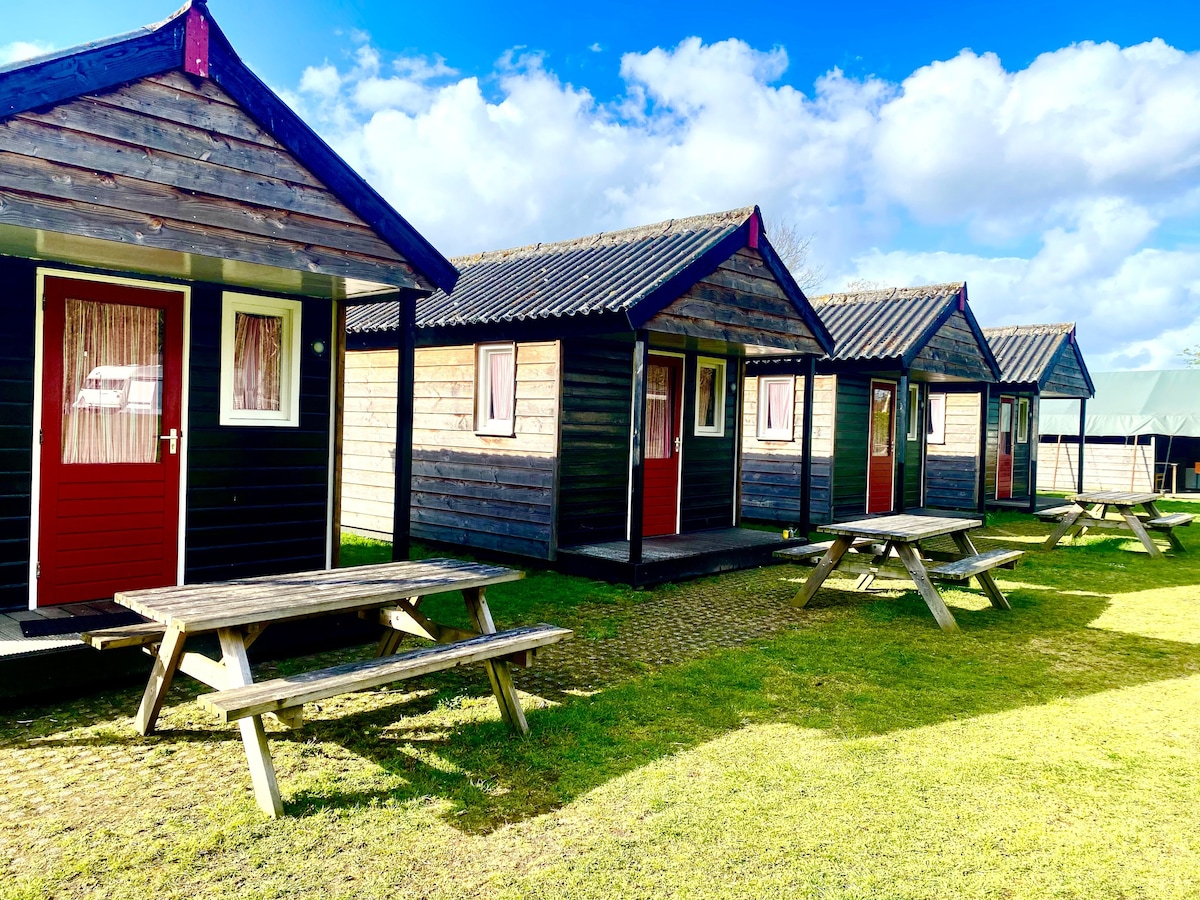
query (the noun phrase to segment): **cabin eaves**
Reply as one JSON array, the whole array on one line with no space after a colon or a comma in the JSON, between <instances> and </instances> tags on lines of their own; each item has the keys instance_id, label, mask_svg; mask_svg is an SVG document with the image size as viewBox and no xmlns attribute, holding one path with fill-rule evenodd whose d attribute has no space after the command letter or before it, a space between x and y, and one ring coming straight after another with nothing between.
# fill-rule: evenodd
<instances>
[{"instance_id":1,"label":"cabin eaves","mask_svg":"<svg viewBox=\"0 0 1200 900\"><path fill-rule=\"evenodd\" d=\"M1036 385L1040 391L1044 389L1055 369L1069 354L1073 356L1087 386L1086 392L1076 397L1063 395L1064 399L1091 398L1095 393L1094 386L1075 340L1075 323L1048 324L1009 326L983 329L983 332L1001 368L1001 384Z\"/></svg>"}]
</instances>

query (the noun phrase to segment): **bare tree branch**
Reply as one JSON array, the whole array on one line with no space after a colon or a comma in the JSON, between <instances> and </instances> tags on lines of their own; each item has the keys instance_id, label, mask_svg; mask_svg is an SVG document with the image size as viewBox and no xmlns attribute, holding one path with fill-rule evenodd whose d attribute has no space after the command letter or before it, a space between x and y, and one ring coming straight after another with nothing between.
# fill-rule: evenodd
<instances>
[{"instance_id":1,"label":"bare tree branch","mask_svg":"<svg viewBox=\"0 0 1200 900\"><path fill-rule=\"evenodd\" d=\"M783 263L789 270L802 290L806 293L817 290L824 281L825 274L822 266L809 264L808 260L814 238L813 234L802 234L795 222L784 222L772 225L769 231L770 242Z\"/></svg>"}]
</instances>

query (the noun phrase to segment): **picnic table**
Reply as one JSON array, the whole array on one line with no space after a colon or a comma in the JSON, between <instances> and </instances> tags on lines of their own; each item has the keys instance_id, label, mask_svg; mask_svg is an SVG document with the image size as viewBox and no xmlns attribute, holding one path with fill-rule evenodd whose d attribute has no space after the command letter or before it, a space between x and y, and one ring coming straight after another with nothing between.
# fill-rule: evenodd
<instances>
[{"instance_id":1,"label":"picnic table","mask_svg":"<svg viewBox=\"0 0 1200 900\"><path fill-rule=\"evenodd\" d=\"M992 568L1015 566L1024 551L1001 549L978 552L968 533L983 526L981 520L906 514L890 514L822 526L821 531L835 535L835 540L776 551L775 557L803 563L822 555L815 569L791 601L793 606L804 607L834 570L861 575L857 587L867 587L877 576L912 580L941 629L956 632L958 627L937 588L935 581L964 582L975 576L994 608L1010 609L1010 605L990 574ZM933 559L921 549L920 541L949 535L958 553L937 553L947 559Z\"/></svg>"},{"instance_id":2,"label":"picnic table","mask_svg":"<svg viewBox=\"0 0 1200 900\"><path fill-rule=\"evenodd\" d=\"M1164 558L1153 539L1152 532L1163 535L1173 549L1182 552L1186 549L1174 532L1174 528L1190 525L1194 517L1188 513L1162 514L1155 505L1164 495L1160 492L1089 491L1076 494L1067 505L1038 512L1039 518L1058 523L1042 546L1046 549L1052 549L1065 537L1073 538L1085 534L1090 528L1124 530L1134 533L1152 558ZM1107 518L1109 508L1115 509L1119 518Z\"/></svg>"},{"instance_id":3,"label":"picnic table","mask_svg":"<svg viewBox=\"0 0 1200 900\"><path fill-rule=\"evenodd\" d=\"M153 621L84 634L84 640L99 649L141 645L156 658L134 723L142 735L152 733L174 675L181 671L218 691L199 697L201 705L217 712L223 721L239 723L257 802L268 815L279 816L283 809L261 715L271 713L291 728L301 725L303 704L473 662L483 661L503 717L517 733L529 730L510 675L509 662L529 665L537 648L571 637L570 630L544 624L497 632L485 596L486 587L524 578L520 570L449 559L435 559L242 579L223 583L187 585L116 593L114 600ZM374 658L255 684L246 651L269 624L347 612L378 617L385 630ZM461 590L473 628L469 631L437 623L420 612L425 597ZM220 659L184 649L188 637L215 632L220 643ZM437 644L399 653L397 648L404 635L417 635Z\"/></svg>"}]
</instances>

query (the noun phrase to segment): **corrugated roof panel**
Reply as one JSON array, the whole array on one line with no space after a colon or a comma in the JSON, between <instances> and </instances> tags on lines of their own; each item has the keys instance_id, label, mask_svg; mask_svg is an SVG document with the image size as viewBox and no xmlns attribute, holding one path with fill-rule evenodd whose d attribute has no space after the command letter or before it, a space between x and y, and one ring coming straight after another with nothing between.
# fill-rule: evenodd
<instances>
[{"instance_id":1,"label":"corrugated roof panel","mask_svg":"<svg viewBox=\"0 0 1200 900\"><path fill-rule=\"evenodd\" d=\"M835 360L866 360L899 358L918 348L918 343L945 310L947 305L961 295L964 284L958 283L826 295L812 299L812 304L834 339L835 351L831 358Z\"/></svg>"},{"instance_id":2,"label":"corrugated roof panel","mask_svg":"<svg viewBox=\"0 0 1200 900\"><path fill-rule=\"evenodd\" d=\"M1052 324L985 328L983 331L1001 368L1001 383L1032 384L1041 382L1062 344L1074 330L1074 323L1056 323Z\"/></svg>"}]
</instances>

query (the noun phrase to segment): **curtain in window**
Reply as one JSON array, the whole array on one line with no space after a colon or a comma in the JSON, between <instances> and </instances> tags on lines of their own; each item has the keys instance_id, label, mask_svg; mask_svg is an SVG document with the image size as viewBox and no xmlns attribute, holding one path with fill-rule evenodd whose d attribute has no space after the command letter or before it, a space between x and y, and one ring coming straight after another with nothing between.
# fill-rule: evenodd
<instances>
[{"instance_id":1,"label":"curtain in window","mask_svg":"<svg viewBox=\"0 0 1200 900\"><path fill-rule=\"evenodd\" d=\"M929 418L927 442L931 444L945 444L946 394L931 394L929 400Z\"/></svg>"},{"instance_id":2,"label":"curtain in window","mask_svg":"<svg viewBox=\"0 0 1200 900\"><path fill-rule=\"evenodd\" d=\"M673 433L672 423L670 369L665 366L650 364L647 369L646 433L645 459L665 459L671 457Z\"/></svg>"},{"instance_id":3,"label":"curtain in window","mask_svg":"<svg viewBox=\"0 0 1200 900\"><path fill-rule=\"evenodd\" d=\"M489 354L489 383L490 389L489 420L510 421L513 416L515 361L513 351L493 352Z\"/></svg>"},{"instance_id":4,"label":"curtain in window","mask_svg":"<svg viewBox=\"0 0 1200 900\"><path fill-rule=\"evenodd\" d=\"M699 426L712 429L717 423L716 398L716 380L717 370L710 366L698 366L698 379L697 402L699 413Z\"/></svg>"},{"instance_id":5,"label":"curtain in window","mask_svg":"<svg viewBox=\"0 0 1200 900\"><path fill-rule=\"evenodd\" d=\"M160 440L163 311L145 307L67 299L65 309L65 325L63 337L62 462L68 464L146 463L158 461Z\"/></svg>"},{"instance_id":6,"label":"curtain in window","mask_svg":"<svg viewBox=\"0 0 1200 900\"><path fill-rule=\"evenodd\" d=\"M774 432L791 432L794 401L794 389L790 381L773 381L767 383L767 429Z\"/></svg>"},{"instance_id":7,"label":"curtain in window","mask_svg":"<svg viewBox=\"0 0 1200 900\"><path fill-rule=\"evenodd\" d=\"M281 410L281 372L283 325L282 317L258 315L236 312L234 327L234 385L233 408L241 410Z\"/></svg>"},{"instance_id":8,"label":"curtain in window","mask_svg":"<svg viewBox=\"0 0 1200 900\"><path fill-rule=\"evenodd\" d=\"M872 415L872 432L871 451L873 457L887 457L892 455L892 391L882 388L874 388L873 392Z\"/></svg>"}]
</instances>

